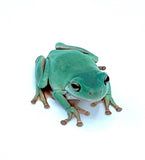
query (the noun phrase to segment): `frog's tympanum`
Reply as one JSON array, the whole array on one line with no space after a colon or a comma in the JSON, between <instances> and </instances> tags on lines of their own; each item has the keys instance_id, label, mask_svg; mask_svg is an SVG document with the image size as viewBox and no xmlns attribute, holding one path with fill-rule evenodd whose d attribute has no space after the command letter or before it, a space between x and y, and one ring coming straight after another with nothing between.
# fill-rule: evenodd
<instances>
[{"instance_id":1,"label":"frog's tympanum","mask_svg":"<svg viewBox=\"0 0 145 160\"><path fill-rule=\"evenodd\" d=\"M77 126L82 126L83 124L80 117L80 113L85 115L89 115L89 112L79 107L78 104L80 100L90 101L91 106L96 106L99 101L104 102L106 116L111 114L111 111L109 109L109 105L113 106L119 113L122 109L115 102L112 97L111 93L110 80L109 76L103 71L107 68L104 66L97 66L98 57L85 49L79 47L66 45L62 43L56 43L55 50L51 50L47 58L40 56L36 59L35 66L36 89L36 93L32 101L34 105L39 98L44 105L45 108L49 108L49 105L46 99L46 93L49 92L49 95L54 99L59 102L66 111L68 116L67 119L61 121L61 124L66 125L74 116L77 121Z\"/></svg>"}]
</instances>

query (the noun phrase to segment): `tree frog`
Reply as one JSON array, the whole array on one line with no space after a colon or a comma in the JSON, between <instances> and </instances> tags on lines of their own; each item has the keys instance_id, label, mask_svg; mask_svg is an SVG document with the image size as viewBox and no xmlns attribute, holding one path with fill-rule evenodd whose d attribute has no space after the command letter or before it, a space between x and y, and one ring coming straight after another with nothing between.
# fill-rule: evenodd
<instances>
[{"instance_id":1,"label":"tree frog","mask_svg":"<svg viewBox=\"0 0 145 160\"><path fill-rule=\"evenodd\" d=\"M49 108L49 105L46 99L45 89L49 88L51 95L55 100L59 102L66 111L68 116L66 119L61 121L61 124L66 125L74 116L77 121L77 126L82 126L83 124L80 117L80 113L87 115L89 115L89 112L83 109L78 106L78 102L81 100L91 101L91 106L96 106L98 102L103 101L104 103L106 116L111 114L111 111L109 109L109 105L111 105L119 112L123 109L117 105L113 99L111 93L110 79L108 75L103 71L107 68L104 66L97 66L96 64L98 61L98 57L94 54L83 48L74 46L67 45L63 43L57 42L54 50L50 51L49 55L46 58L42 55L37 58L35 62L35 67L36 89L36 93L34 97L31 102L35 104L38 98L43 102L45 108Z\"/></svg>"}]
</instances>

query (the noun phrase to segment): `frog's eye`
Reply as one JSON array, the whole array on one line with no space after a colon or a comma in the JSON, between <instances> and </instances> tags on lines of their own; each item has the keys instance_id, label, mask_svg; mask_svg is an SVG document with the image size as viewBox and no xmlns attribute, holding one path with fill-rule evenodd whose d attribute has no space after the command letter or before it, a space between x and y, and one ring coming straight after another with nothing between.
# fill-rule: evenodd
<instances>
[{"instance_id":1,"label":"frog's eye","mask_svg":"<svg viewBox=\"0 0 145 160\"><path fill-rule=\"evenodd\" d=\"M79 92L81 88L81 86L80 85L76 83L72 83L71 86L76 92Z\"/></svg>"},{"instance_id":2,"label":"frog's eye","mask_svg":"<svg viewBox=\"0 0 145 160\"><path fill-rule=\"evenodd\" d=\"M104 81L105 86L109 81L110 80L109 76L107 76Z\"/></svg>"}]
</instances>

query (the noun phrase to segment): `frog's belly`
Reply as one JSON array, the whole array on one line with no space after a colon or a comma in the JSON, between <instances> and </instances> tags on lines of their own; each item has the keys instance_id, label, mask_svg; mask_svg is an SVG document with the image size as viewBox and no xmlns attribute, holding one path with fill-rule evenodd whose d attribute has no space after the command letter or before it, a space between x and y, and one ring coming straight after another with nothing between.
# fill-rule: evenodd
<instances>
[{"instance_id":1,"label":"frog's belly","mask_svg":"<svg viewBox=\"0 0 145 160\"><path fill-rule=\"evenodd\" d=\"M71 100L79 100L79 99L68 93L65 94L66 99Z\"/></svg>"}]
</instances>

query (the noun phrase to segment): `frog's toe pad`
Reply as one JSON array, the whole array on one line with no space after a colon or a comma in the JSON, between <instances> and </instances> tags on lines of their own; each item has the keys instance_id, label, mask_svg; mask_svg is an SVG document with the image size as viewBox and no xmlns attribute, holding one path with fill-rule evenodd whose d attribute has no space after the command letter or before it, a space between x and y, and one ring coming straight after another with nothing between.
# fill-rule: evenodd
<instances>
[{"instance_id":1,"label":"frog's toe pad","mask_svg":"<svg viewBox=\"0 0 145 160\"><path fill-rule=\"evenodd\" d=\"M34 104L36 103L36 100L32 99L34 100L31 100L31 103Z\"/></svg>"},{"instance_id":2,"label":"frog's toe pad","mask_svg":"<svg viewBox=\"0 0 145 160\"><path fill-rule=\"evenodd\" d=\"M94 102L89 105L92 107L96 107L97 103Z\"/></svg>"},{"instance_id":3,"label":"frog's toe pad","mask_svg":"<svg viewBox=\"0 0 145 160\"><path fill-rule=\"evenodd\" d=\"M87 110L85 113L86 116L89 116L90 114L89 110L88 112Z\"/></svg>"},{"instance_id":4,"label":"frog's toe pad","mask_svg":"<svg viewBox=\"0 0 145 160\"><path fill-rule=\"evenodd\" d=\"M79 127L82 127L83 126L83 122L82 121L78 121L76 125Z\"/></svg>"},{"instance_id":5,"label":"frog's toe pad","mask_svg":"<svg viewBox=\"0 0 145 160\"><path fill-rule=\"evenodd\" d=\"M123 108L120 107L116 108L117 113L118 112L121 112L123 110L121 109Z\"/></svg>"},{"instance_id":6,"label":"frog's toe pad","mask_svg":"<svg viewBox=\"0 0 145 160\"><path fill-rule=\"evenodd\" d=\"M67 121L66 120L62 120L59 122L63 125L66 125L67 123Z\"/></svg>"},{"instance_id":7,"label":"frog's toe pad","mask_svg":"<svg viewBox=\"0 0 145 160\"><path fill-rule=\"evenodd\" d=\"M38 97L34 97L31 101L32 104L36 104L36 103L38 99Z\"/></svg>"},{"instance_id":8,"label":"frog's toe pad","mask_svg":"<svg viewBox=\"0 0 145 160\"><path fill-rule=\"evenodd\" d=\"M112 114L111 111L107 110L108 111L105 111L106 116L107 115L111 115Z\"/></svg>"},{"instance_id":9,"label":"frog's toe pad","mask_svg":"<svg viewBox=\"0 0 145 160\"><path fill-rule=\"evenodd\" d=\"M44 105L45 110L46 109L49 109L50 108L49 104L48 104Z\"/></svg>"}]
</instances>

